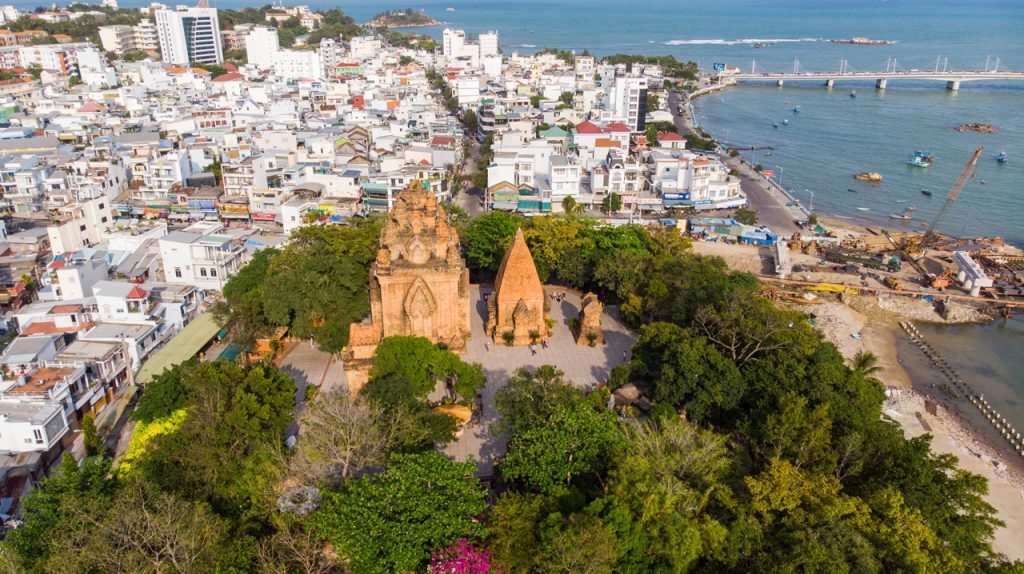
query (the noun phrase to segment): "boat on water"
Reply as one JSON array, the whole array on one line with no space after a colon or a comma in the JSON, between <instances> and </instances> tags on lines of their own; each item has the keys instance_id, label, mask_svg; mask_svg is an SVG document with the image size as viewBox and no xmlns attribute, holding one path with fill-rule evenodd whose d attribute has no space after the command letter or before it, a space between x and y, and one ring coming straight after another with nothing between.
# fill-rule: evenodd
<instances>
[{"instance_id":1,"label":"boat on water","mask_svg":"<svg viewBox=\"0 0 1024 574\"><path fill-rule=\"evenodd\" d=\"M904 209L903 213L896 213L894 212L890 214L890 218L900 220L904 220L908 221L913 219L913 212L917 209L914 207L908 207Z\"/></svg>"},{"instance_id":2,"label":"boat on water","mask_svg":"<svg viewBox=\"0 0 1024 574\"><path fill-rule=\"evenodd\" d=\"M923 195L931 197L933 195L931 191L926 189L921 190L921 192Z\"/></svg>"},{"instance_id":3,"label":"boat on water","mask_svg":"<svg viewBox=\"0 0 1024 574\"><path fill-rule=\"evenodd\" d=\"M783 125L788 125L789 121L788 119L784 119L782 122Z\"/></svg>"},{"instance_id":4,"label":"boat on water","mask_svg":"<svg viewBox=\"0 0 1024 574\"><path fill-rule=\"evenodd\" d=\"M792 111L795 113L800 113L800 106L798 105L799 106L795 106Z\"/></svg>"},{"instance_id":5,"label":"boat on water","mask_svg":"<svg viewBox=\"0 0 1024 574\"><path fill-rule=\"evenodd\" d=\"M454 12L457 10L453 7L448 7L447 9L446 7L446 12Z\"/></svg>"},{"instance_id":6,"label":"boat on water","mask_svg":"<svg viewBox=\"0 0 1024 574\"><path fill-rule=\"evenodd\" d=\"M999 152L1001 153L995 155L995 158L997 162L1002 163L1007 163L1008 161L1008 156L1007 152Z\"/></svg>"},{"instance_id":7,"label":"boat on water","mask_svg":"<svg viewBox=\"0 0 1024 574\"><path fill-rule=\"evenodd\" d=\"M848 188L849 193L850 192L857 193L857 190L850 188Z\"/></svg>"},{"instance_id":8,"label":"boat on water","mask_svg":"<svg viewBox=\"0 0 1024 574\"><path fill-rule=\"evenodd\" d=\"M909 165L928 168L933 162L933 157L929 152L921 150L915 150L907 162Z\"/></svg>"},{"instance_id":9,"label":"boat on water","mask_svg":"<svg viewBox=\"0 0 1024 574\"><path fill-rule=\"evenodd\" d=\"M870 211L870 208L864 207L857 207L856 209L860 211Z\"/></svg>"},{"instance_id":10,"label":"boat on water","mask_svg":"<svg viewBox=\"0 0 1024 574\"><path fill-rule=\"evenodd\" d=\"M774 122L773 123L773 128L776 128L776 130L779 126L779 124Z\"/></svg>"},{"instance_id":11,"label":"boat on water","mask_svg":"<svg viewBox=\"0 0 1024 574\"><path fill-rule=\"evenodd\" d=\"M855 98L856 96L856 91L852 89L849 95L851 98Z\"/></svg>"}]
</instances>

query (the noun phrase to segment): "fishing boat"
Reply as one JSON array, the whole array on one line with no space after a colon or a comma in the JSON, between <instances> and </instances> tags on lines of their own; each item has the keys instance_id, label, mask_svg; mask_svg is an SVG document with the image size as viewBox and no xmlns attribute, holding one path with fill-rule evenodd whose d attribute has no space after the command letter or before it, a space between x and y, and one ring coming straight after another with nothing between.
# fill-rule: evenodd
<instances>
[{"instance_id":1,"label":"fishing boat","mask_svg":"<svg viewBox=\"0 0 1024 574\"><path fill-rule=\"evenodd\" d=\"M779 124L773 122L773 128L776 128L776 130L779 126Z\"/></svg>"},{"instance_id":2,"label":"fishing boat","mask_svg":"<svg viewBox=\"0 0 1024 574\"><path fill-rule=\"evenodd\" d=\"M907 162L909 165L927 168L933 163L933 157L929 152L921 150L915 150Z\"/></svg>"},{"instance_id":3,"label":"fishing boat","mask_svg":"<svg viewBox=\"0 0 1024 574\"><path fill-rule=\"evenodd\" d=\"M852 89L849 95L851 98L855 98L856 96L856 91Z\"/></svg>"},{"instance_id":4,"label":"fishing boat","mask_svg":"<svg viewBox=\"0 0 1024 574\"><path fill-rule=\"evenodd\" d=\"M857 193L857 190L850 188L848 188L849 193L850 192Z\"/></svg>"},{"instance_id":5,"label":"fishing boat","mask_svg":"<svg viewBox=\"0 0 1024 574\"><path fill-rule=\"evenodd\" d=\"M1001 153L995 155L995 158L997 162L1002 163L1007 163L1008 161L1008 156L1007 152L999 152Z\"/></svg>"},{"instance_id":6,"label":"fishing boat","mask_svg":"<svg viewBox=\"0 0 1024 574\"><path fill-rule=\"evenodd\" d=\"M792 111L794 112L792 113L800 113L800 106L798 105L799 106L795 106Z\"/></svg>"},{"instance_id":7,"label":"fishing boat","mask_svg":"<svg viewBox=\"0 0 1024 574\"><path fill-rule=\"evenodd\" d=\"M932 192L926 189L924 189L920 192L924 195L930 197L933 195Z\"/></svg>"},{"instance_id":8,"label":"fishing boat","mask_svg":"<svg viewBox=\"0 0 1024 574\"><path fill-rule=\"evenodd\" d=\"M784 119L782 122L783 125L788 125L789 121L788 119Z\"/></svg>"},{"instance_id":9,"label":"fishing boat","mask_svg":"<svg viewBox=\"0 0 1024 574\"><path fill-rule=\"evenodd\" d=\"M904 220L908 221L913 219L913 213L916 208L912 207L907 207L902 214L894 213L889 214L891 219Z\"/></svg>"},{"instance_id":10,"label":"fishing boat","mask_svg":"<svg viewBox=\"0 0 1024 574\"><path fill-rule=\"evenodd\" d=\"M855 209L862 211L870 211L870 208L864 207L858 207Z\"/></svg>"}]
</instances>

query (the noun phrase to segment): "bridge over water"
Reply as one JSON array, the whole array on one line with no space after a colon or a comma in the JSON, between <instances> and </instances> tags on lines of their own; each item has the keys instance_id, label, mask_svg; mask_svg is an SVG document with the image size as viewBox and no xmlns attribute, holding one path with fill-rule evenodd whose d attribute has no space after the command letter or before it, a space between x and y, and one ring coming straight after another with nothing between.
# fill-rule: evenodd
<instances>
[{"instance_id":1,"label":"bridge over water","mask_svg":"<svg viewBox=\"0 0 1024 574\"><path fill-rule=\"evenodd\" d=\"M885 89L889 81L900 80L931 81L944 82L948 90L958 90L962 82L981 81L1024 81L1024 72L1008 71L988 71L984 70L968 71L922 71L918 70L900 71L891 70L883 72L842 71L836 72L756 72L750 73L740 72L723 74L722 79L737 82L773 82L782 87L787 82L801 82L814 81L830 88L838 81L874 81L877 89Z\"/></svg>"}]
</instances>

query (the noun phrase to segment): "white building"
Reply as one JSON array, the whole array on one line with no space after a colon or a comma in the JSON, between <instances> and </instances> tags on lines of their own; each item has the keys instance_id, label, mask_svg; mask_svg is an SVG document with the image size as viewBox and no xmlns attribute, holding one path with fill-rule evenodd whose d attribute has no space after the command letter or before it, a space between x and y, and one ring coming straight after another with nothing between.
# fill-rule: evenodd
<instances>
[{"instance_id":1,"label":"white building","mask_svg":"<svg viewBox=\"0 0 1024 574\"><path fill-rule=\"evenodd\" d=\"M457 58L461 56L466 40L464 30L458 30L445 28L442 33L443 47L443 55L450 59Z\"/></svg>"},{"instance_id":2,"label":"white building","mask_svg":"<svg viewBox=\"0 0 1024 574\"><path fill-rule=\"evenodd\" d=\"M99 243L102 239L102 234L108 232L113 226L113 220L109 201L106 197L102 197L73 204L60 208L57 223L47 226L47 232L53 253L60 254L73 251Z\"/></svg>"},{"instance_id":3,"label":"white building","mask_svg":"<svg viewBox=\"0 0 1024 574\"><path fill-rule=\"evenodd\" d=\"M223 61L223 50L217 11L213 8L186 8L179 6L177 10L159 10L155 12L156 24L162 57L165 62L176 64L187 64L193 62L215 64Z\"/></svg>"},{"instance_id":4,"label":"white building","mask_svg":"<svg viewBox=\"0 0 1024 574\"><path fill-rule=\"evenodd\" d=\"M273 57L273 69L276 76L286 80L309 79L314 79L322 77L323 70L321 64L319 53L315 51L277 50Z\"/></svg>"},{"instance_id":5,"label":"white building","mask_svg":"<svg viewBox=\"0 0 1024 574\"><path fill-rule=\"evenodd\" d=\"M481 58L488 56L499 55L499 39L498 32L494 31L490 31L479 35L480 54Z\"/></svg>"},{"instance_id":6,"label":"white building","mask_svg":"<svg viewBox=\"0 0 1024 574\"><path fill-rule=\"evenodd\" d=\"M273 67L274 63L274 57L279 49L279 39L276 29L269 28L264 26L255 26L245 38L245 45L247 62L262 69L269 69Z\"/></svg>"},{"instance_id":7,"label":"white building","mask_svg":"<svg viewBox=\"0 0 1024 574\"><path fill-rule=\"evenodd\" d=\"M380 40L373 36L364 36L360 37L353 37L350 41L350 54L352 58L358 60L371 59L377 56L382 48L382 44Z\"/></svg>"},{"instance_id":8,"label":"white building","mask_svg":"<svg viewBox=\"0 0 1024 574\"><path fill-rule=\"evenodd\" d=\"M172 284L189 285L206 290L222 290L225 282L236 273L241 265L240 261L243 248L241 243L229 236L214 232L202 233L208 228L193 226L184 231L174 231L159 240L160 251L164 269L165 281ZM208 227L220 231L220 225Z\"/></svg>"},{"instance_id":9,"label":"white building","mask_svg":"<svg viewBox=\"0 0 1024 574\"><path fill-rule=\"evenodd\" d=\"M133 27L125 25L113 25L111 26L102 26L98 28L99 37L104 51L111 52L118 55L122 55L136 50L135 43L135 33Z\"/></svg>"},{"instance_id":10,"label":"white building","mask_svg":"<svg viewBox=\"0 0 1024 574\"><path fill-rule=\"evenodd\" d=\"M95 48L91 50L81 50L77 51L78 74L83 83L92 87L113 87L118 85L117 76L114 68L108 65L102 53Z\"/></svg>"},{"instance_id":11,"label":"white building","mask_svg":"<svg viewBox=\"0 0 1024 574\"><path fill-rule=\"evenodd\" d=\"M622 121L634 132L643 132L646 126L647 103L647 79L642 77L622 76L617 76L614 80L612 87L606 94L606 111L611 117L602 114L602 119L609 121Z\"/></svg>"},{"instance_id":12,"label":"white building","mask_svg":"<svg viewBox=\"0 0 1024 574\"><path fill-rule=\"evenodd\" d=\"M139 24L133 27L135 49L143 51L155 51L159 49L159 36L156 25L152 20L144 19L139 22Z\"/></svg>"}]
</instances>

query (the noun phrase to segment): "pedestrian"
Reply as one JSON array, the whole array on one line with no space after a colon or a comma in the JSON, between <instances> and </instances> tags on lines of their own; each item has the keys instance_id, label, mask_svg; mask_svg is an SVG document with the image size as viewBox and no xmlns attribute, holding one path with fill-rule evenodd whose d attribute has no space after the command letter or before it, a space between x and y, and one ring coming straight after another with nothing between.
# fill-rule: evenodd
<instances>
[{"instance_id":1,"label":"pedestrian","mask_svg":"<svg viewBox=\"0 0 1024 574\"><path fill-rule=\"evenodd\" d=\"M536 347L534 344L531 344L530 347L531 353L532 355L536 355L537 352Z\"/></svg>"},{"instance_id":2,"label":"pedestrian","mask_svg":"<svg viewBox=\"0 0 1024 574\"><path fill-rule=\"evenodd\" d=\"M628 352L625 349L622 353L622 361L624 362L626 361Z\"/></svg>"},{"instance_id":3,"label":"pedestrian","mask_svg":"<svg viewBox=\"0 0 1024 574\"><path fill-rule=\"evenodd\" d=\"M542 339L542 347L545 349L549 348L548 347L548 339L545 337L546 338Z\"/></svg>"},{"instance_id":4,"label":"pedestrian","mask_svg":"<svg viewBox=\"0 0 1024 574\"><path fill-rule=\"evenodd\" d=\"M490 348L490 342L486 340L485 341L484 343L486 351L489 352Z\"/></svg>"}]
</instances>

